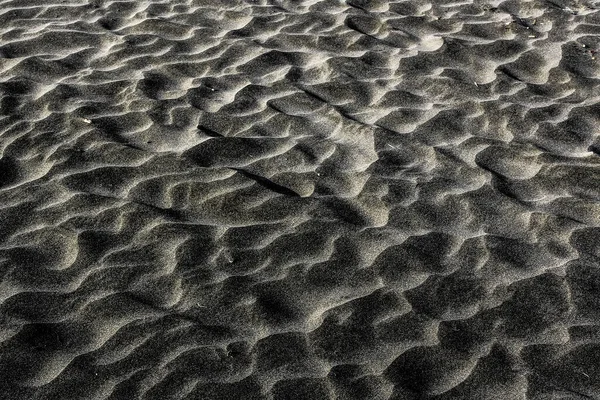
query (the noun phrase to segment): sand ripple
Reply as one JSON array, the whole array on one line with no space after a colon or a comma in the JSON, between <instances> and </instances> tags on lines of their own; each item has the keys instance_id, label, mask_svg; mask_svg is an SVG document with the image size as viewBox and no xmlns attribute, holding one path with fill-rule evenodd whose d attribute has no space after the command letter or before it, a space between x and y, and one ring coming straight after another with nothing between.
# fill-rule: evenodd
<instances>
[{"instance_id":1,"label":"sand ripple","mask_svg":"<svg viewBox=\"0 0 600 400\"><path fill-rule=\"evenodd\" d=\"M0 399L313 399L477 399L596 399L600 391L600 269L600 107L600 14L595 3L576 0L527 1L255 0L87 1L0 0L0 331Z\"/></svg>"}]
</instances>

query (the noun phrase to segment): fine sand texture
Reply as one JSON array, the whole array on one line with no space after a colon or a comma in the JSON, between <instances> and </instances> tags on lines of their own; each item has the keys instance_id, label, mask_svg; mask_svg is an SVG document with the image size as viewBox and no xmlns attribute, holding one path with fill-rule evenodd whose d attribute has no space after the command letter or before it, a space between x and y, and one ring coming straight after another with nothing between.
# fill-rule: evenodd
<instances>
[{"instance_id":1,"label":"fine sand texture","mask_svg":"<svg viewBox=\"0 0 600 400\"><path fill-rule=\"evenodd\" d=\"M0 0L0 400L569 400L600 398L600 1L565 0Z\"/></svg>"}]
</instances>

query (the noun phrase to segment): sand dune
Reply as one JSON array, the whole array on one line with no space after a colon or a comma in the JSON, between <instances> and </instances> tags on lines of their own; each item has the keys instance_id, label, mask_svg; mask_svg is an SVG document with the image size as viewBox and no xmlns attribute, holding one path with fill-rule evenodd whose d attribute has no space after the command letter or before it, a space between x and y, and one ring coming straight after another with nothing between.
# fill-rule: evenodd
<instances>
[{"instance_id":1,"label":"sand dune","mask_svg":"<svg viewBox=\"0 0 600 400\"><path fill-rule=\"evenodd\" d=\"M0 0L0 400L88 399L451 400L600 399L600 80L600 4L581 0L482 1L328 0L68 0L64 1Z\"/></svg>"}]
</instances>

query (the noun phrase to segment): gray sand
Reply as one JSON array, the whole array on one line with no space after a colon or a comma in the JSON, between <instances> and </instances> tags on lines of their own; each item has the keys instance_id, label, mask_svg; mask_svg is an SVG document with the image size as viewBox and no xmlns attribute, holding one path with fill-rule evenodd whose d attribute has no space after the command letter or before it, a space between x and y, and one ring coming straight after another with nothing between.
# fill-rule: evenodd
<instances>
[{"instance_id":1,"label":"gray sand","mask_svg":"<svg viewBox=\"0 0 600 400\"><path fill-rule=\"evenodd\" d=\"M0 400L215 400L372 400L542 400L600 399L600 11L592 1L560 0L503 1L271 0L65 0L0 0Z\"/></svg>"}]
</instances>

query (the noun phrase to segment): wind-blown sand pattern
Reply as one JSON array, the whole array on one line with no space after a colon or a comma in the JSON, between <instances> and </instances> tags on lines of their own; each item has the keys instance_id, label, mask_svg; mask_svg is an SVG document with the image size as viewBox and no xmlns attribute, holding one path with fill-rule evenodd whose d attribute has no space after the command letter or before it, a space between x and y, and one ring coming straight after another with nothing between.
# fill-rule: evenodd
<instances>
[{"instance_id":1,"label":"wind-blown sand pattern","mask_svg":"<svg viewBox=\"0 0 600 400\"><path fill-rule=\"evenodd\" d=\"M82 399L271 399L275 400L376 399L414 400L431 399L600 399L600 54L600 12L594 2L559 0L506 1L262 0L75 1L0 0L0 318L0 398L13 400Z\"/></svg>"}]
</instances>

